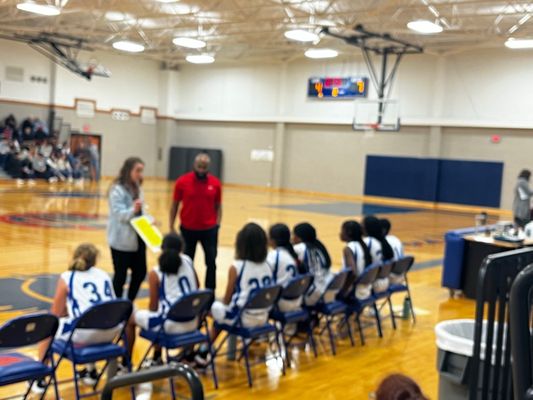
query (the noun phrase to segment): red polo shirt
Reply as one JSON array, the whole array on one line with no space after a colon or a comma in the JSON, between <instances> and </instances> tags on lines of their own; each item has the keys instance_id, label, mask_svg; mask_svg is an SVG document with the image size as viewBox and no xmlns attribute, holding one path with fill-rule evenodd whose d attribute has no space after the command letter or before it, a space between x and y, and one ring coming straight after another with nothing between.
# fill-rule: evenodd
<instances>
[{"instance_id":1,"label":"red polo shirt","mask_svg":"<svg viewBox=\"0 0 533 400\"><path fill-rule=\"evenodd\" d=\"M214 227L217 223L217 215L216 206L221 204L221 185L219 180L215 177L209 174L205 180L201 180L197 178L194 172L190 172L178 178L175 184L173 197L174 201L183 203L180 213L180 224L187 229L194 230L205 230Z\"/></svg>"}]
</instances>

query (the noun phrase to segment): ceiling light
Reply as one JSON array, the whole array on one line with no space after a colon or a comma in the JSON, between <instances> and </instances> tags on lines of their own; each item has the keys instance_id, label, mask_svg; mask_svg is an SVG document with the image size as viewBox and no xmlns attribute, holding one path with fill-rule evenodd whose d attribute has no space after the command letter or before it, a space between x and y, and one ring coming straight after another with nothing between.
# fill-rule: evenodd
<instances>
[{"instance_id":1,"label":"ceiling light","mask_svg":"<svg viewBox=\"0 0 533 400\"><path fill-rule=\"evenodd\" d=\"M20 3L16 5L17 9L24 11L33 13L45 16L56 16L60 14L60 8L50 5L43 5L28 1L29 2Z\"/></svg>"},{"instance_id":2,"label":"ceiling light","mask_svg":"<svg viewBox=\"0 0 533 400\"><path fill-rule=\"evenodd\" d=\"M510 38L505 42L505 46L511 49L529 49L533 48L533 39L518 39Z\"/></svg>"},{"instance_id":3,"label":"ceiling light","mask_svg":"<svg viewBox=\"0 0 533 400\"><path fill-rule=\"evenodd\" d=\"M145 47L141 44L125 40L124 41L120 41L114 42L112 46L116 49L119 50L129 52L136 53L144 51Z\"/></svg>"},{"instance_id":4,"label":"ceiling light","mask_svg":"<svg viewBox=\"0 0 533 400\"><path fill-rule=\"evenodd\" d=\"M163 3L173 3L179 1L177 0L157 0L158 2Z\"/></svg>"},{"instance_id":5,"label":"ceiling light","mask_svg":"<svg viewBox=\"0 0 533 400\"><path fill-rule=\"evenodd\" d=\"M298 29L294 30L290 30L285 32L285 37L289 39L304 42L314 42L319 40L319 36L316 34L312 32L304 30Z\"/></svg>"},{"instance_id":6,"label":"ceiling light","mask_svg":"<svg viewBox=\"0 0 533 400\"><path fill-rule=\"evenodd\" d=\"M164 3L159 6L160 12L167 14L174 15L179 15L194 14L200 10L198 6L190 5L182 3Z\"/></svg>"},{"instance_id":7,"label":"ceiling light","mask_svg":"<svg viewBox=\"0 0 533 400\"><path fill-rule=\"evenodd\" d=\"M206 54L203 54L199 55L189 55L186 57L186 61L196 64L209 64L214 62L215 58L212 56Z\"/></svg>"},{"instance_id":8,"label":"ceiling light","mask_svg":"<svg viewBox=\"0 0 533 400\"><path fill-rule=\"evenodd\" d=\"M415 20L417 21L412 21L407 24L408 28L419 33L428 34L439 33L443 31L443 27L437 24L427 20Z\"/></svg>"},{"instance_id":9,"label":"ceiling light","mask_svg":"<svg viewBox=\"0 0 533 400\"><path fill-rule=\"evenodd\" d=\"M309 58L317 59L328 58L332 58L337 57L338 53L336 50L324 48L320 48L322 49L309 49L305 52L305 56Z\"/></svg>"},{"instance_id":10,"label":"ceiling light","mask_svg":"<svg viewBox=\"0 0 533 400\"><path fill-rule=\"evenodd\" d=\"M173 43L177 46L185 47L187 48L198 49L203 48L206 46L206 42L201 40L192 38L184 37L177 37L173 39Z\"/></svg>"},{"instance_id":11,"label":"ceiling light","mask_svg":"<svg viewBox=\"0 0 533 400\"><path fill-rule=\"evenodd\" d=\"M125 20L127 17L127 15L121 12L113 11L109 11L105 13L105 16L106 20L116 22Z\"/></svg>"}]
</instances>

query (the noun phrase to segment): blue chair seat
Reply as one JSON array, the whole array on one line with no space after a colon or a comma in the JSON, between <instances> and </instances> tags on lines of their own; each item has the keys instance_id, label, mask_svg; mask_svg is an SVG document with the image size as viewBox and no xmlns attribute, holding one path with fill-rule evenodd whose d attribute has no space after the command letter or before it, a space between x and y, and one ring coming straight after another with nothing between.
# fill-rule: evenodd
<instances>
[{"instance_id":1,"label":"blue chair seat","mask_svg":"<svg viewBox=\"0 0 533 400\"><path fill-rule=\"evenodd\" d=\"M346 304L343 302L336 300L335 301L328 303L320 303L315 306L314 309L321 313L329 315L333 315L341 313L345 311L346 309Z\"/></svg>"},{"instance_id":2,"label":"blue chair seat","mask_svg":"<svg viewBox=\"0 0 533 400\"><path fill-rule=\"evenodd\" d=\"M166 334L161 332L150 330L141 329L140 336L160 346L172 349L179 347L191 345L204 342L208 339L206 335L201 332L197 330L190 332L178 334Z\"/></svg>"},{"instance_id":3,"label":"blue chair seat","mask_svg":"<svg viewBox=\"0 0 533 400\"><path fill-rule=\"evenodd\" d=\"M267 323L263 325L256 327L247 328L243 327L238 327L226 324L220 324L215 322L215 327L218 329L223 330L227 332L231 335L235 335L240 336L246 338L256 338L263 335L267 334L271 332L276 332L276 328L274 325Z\"/></svg>"},{"instance_id":4,"label":"blue chair seat","mask_svg":"<svg viewBox=\"0 0 533 400\"><path fill-rule=\"evenodd\" d=\"M52 368L49 367L29 357L19 353L7 353L0 355L0 385L6 385L35 378L36 376L43 377L52 374Z\"/></svg>"},{"instance_id":5,"label":"blue chair seat","mask_svg":"<svg viewBox=\"0 0 533 400\"><path fill-rule=\"evenodd\" d=\"M389 294L390 293L394 293L398 292L407 291L407 286L402 284L391 284L388 289Z\"/></svg>"},{"instance_id":6,"label":"blue chair seat","mask_svg":"<svg viewBox=\"0 0 533 400\"><path fill-rule=\"evenodd\" d=\"M359 312L365 307L373 304L377 299L374 295L372 295L365 299L358 299L354 297L347 299L345 303L347 307L348 310L354 312Z\"/></svg>"},{"instance_id":7,"label":"blue chair seat","mask_svg":"<svg viewBox=\"0 0 533 400\"><path fill-rule=\"evenodd\" d=\"M53 352L59 354L64 354L64 357L72 361L74 360L77 364L82 364L94 362L105 359L117 358L125 354L125 350L123 346L111 343L88 345L74 345L74 352L72 352L71 346L66 344L68 343L63 340L54 340L52 347Z\"/></svg>"},{"instance_id":8,"label":"blue chair seat","mask_svg":"<svg viewBox=\"0 0 533 400\"><path fill-rule=\"evenodd\" d=\"M309 318L309 312L305 309L299 309L297 310L289 311L285 312L277 311L273 311L271 314L271 318L284 324L288 324L306 320Z\"/></svg>"}]
</instances>

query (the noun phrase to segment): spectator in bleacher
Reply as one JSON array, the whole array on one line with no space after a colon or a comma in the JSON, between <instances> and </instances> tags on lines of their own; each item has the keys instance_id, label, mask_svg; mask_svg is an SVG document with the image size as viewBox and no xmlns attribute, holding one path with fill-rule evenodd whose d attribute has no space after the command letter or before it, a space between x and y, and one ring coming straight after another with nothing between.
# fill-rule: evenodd
<instances>
[{"instance_id":1,"label":"spectator in bleacher","mask_svg":"<svg viewBox=\"0 0 533 400\"><path fill-rule=\"evenodd\" d=\"M5 169L6 163L8 159L8 155L12 152L11 151L10 141L6 139L1 139L0 142L0 167L1 169Z\"/></svg>"},{"instance_id":2,"label":"spectator in bleacher","mask_svg":"<svg viewBox=\"0 0 533 400\"><path fill-rule=\"evenodd\" d=\"M33 140L35 139L35 135L33 121L31 117L28 117L22 122L20 130L21 130L22 136L22 141L28 141Z\"/></svg>"},{"instance_id":3,"label":"spectator in bleacher","mask_svg":"<svg viewBox=\"0 0 533 400\"><path fill-rule=\"evenodd\" d=\"M17 129L17 122L15 116L12 114L11 114L5 118L4 122L4 126L9 127L14 131Z\"/></svg>"},{"instance_id":4,"label":"spectator in bleacher","mask_svg":"<svg viewBox=\"0 0 533 400\"><path fill-rule=\"evenodd\" d=\"M520 173L514 191L513 208L512 206L514 222L518 227L524 227L530 220L531 197L533 193L529 185L531 170L523 169Z\"/></svg>"},{"instance_id":5,"label":"spectator in bleacher","mask_svg":"<svg viewBox=\"0 0 533 400\"><path fill-rule=\"evenodd\" d=\"M34 147L31 152L31 156L30 159L33 170L35 174L35 178L48 180L51 182L56 182L57 178L53 179L54 177L51 172L47 163L47 159L40 153L36 147Z\"/></svg>"},{"instance_id":6,"label":"spectator in bleacher","mask_svg":"<svg viewBox=\"0 0 533 400\"><path fill-rule=\"evenodd\" d=\"M293 230L293 235L294 249L305 272L312 274L314 278L313 282L305 296L305 304L309 306L315 305L316 303L324 293L327 285L332 276L330 271L331 261L328 251L320 240L318 240L315 228L310 224L305 222L295 226ZM332 294L333 298L336 295Z\"/></svg>"},{"instance_id":7,"label":"spectator in bleacher","mask_svg":"<svg viewBox=\"0 0 533 400\"><path fill-rule=\"evenodd\" d=\"M48 126L43 121L36 117L33 121L34 130L36 139L45 139L49 137Z\"/></svg>"},{"instance_id":8,"label":"spectator in bleacher","mask_svg":"<svg viewBox=\"0 0 533 400\"><path fill-rule=\"evenodd\" d=\"M46 158L47 158L51 157L54 147L51 140L45 140L41 142L39 146L39 152Z\"/></svg>"}]
</instances>

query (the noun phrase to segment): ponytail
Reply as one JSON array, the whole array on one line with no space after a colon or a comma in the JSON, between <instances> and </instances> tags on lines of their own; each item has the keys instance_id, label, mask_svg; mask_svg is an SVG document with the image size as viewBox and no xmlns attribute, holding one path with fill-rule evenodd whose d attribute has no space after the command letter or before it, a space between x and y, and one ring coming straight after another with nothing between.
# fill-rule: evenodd
<instances>
[{"instance_id":1,"label":"ponytail","mask_svg":"<svg viewBox=\"0 0 533 400\"><path fill-rule=\"evenodd\" d=\"M363 222L366 234L366 235L374 238L381 243L382 248L383 260L386 261L392 260L394 257L394 252L392 248L386 239L383 230L380 220L373 216L369 216L364 218Z\"/></svg>"},{"instance_id":2,"label":"ponytail","mask_svg":"<svg viewBox=\"0 0 533 400\"><path fill-rule=\"evenodd\" d=\"M99 253L97 249L93 244L88 243L84 243L79 245L76 249L74 253L72 262L69 266L69 270L74 271L85 271L89 269L95 265Z\"/></svg>"},{"instance_id":3,"label":"ponytail","mask_svg":"<svg viewBox=\"0 0 533 400\"><path fill-rule=\"evenodd\" d=\"M363 239L361 226L358 222L353 220L349 220L344 222L342 226L342 232L345 237L343 240L359 243L364 253L365 267L369 266L372 262L372 257L370 251L367 246Z\"/></svg>"},{"instance_id":4,"label":"ponytail","mask_svg":"<svg viewBox=\"0 0 533 400\"><path fill-rule=\"evenodd\" d=\"M160 269L162 273L169 274L177 274L182 264L182 261L180 252L174 249L165 249L160 256L158 260Z\"/></svg>"},{"instance_id":5,"label":"ponytail","mask_svg":"<svg viewBox=\"0 0 533 400\"><path fill-rule=\"evenodd\" d=\"M290 231L287 225L279 223L271 226L269 230L269 239L275 243L276 247L280 247L285 249L293 258L297 263L299 262L298 257L290 241Z\"/></svg>"},{"instance_id":6,"label":"ponytail","mask_svg":"<svg viewBox=\"0 0 533 400\"><path fill-rule=\"evenodd\" d=\"M325 263L324 268L329 269L331 266L331 259L327 250L321 241L317 239L316 230L311 224L307 223L300 223L294 227L294 232L297 237L304 243L305 243L309 251L318 250L323 255Z\"/></svg>"}]
</instances>

